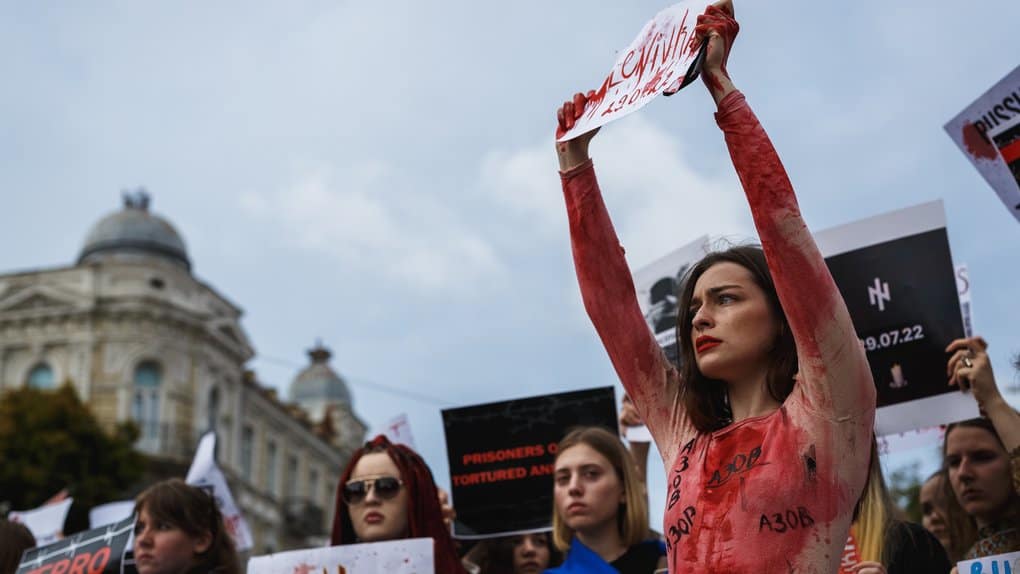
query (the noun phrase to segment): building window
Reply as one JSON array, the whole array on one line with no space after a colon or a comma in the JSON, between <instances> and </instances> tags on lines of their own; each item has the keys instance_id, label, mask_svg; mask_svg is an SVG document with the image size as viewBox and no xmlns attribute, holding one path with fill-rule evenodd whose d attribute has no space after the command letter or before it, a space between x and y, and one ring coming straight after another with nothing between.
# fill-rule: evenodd
<instances>
[{"instance_id":1,"label":"building window","mask_svg":"<svg viewBox=\"0 0 1020 574\"><path fill-rule=\"evenodd\" d=\"M319 474L317 469L309 469L308 484L307 490L309 499L314 503L318 505L319 487Z\"/></svg>"},{"instance_id":2,"label":"building window","mask_svg":"<svg viewBox=\"0 0 1020 574\"><path fill-rule=\"evenodd\" d=\"M298 469L299 461L297 455L290 455L288 458L287 479L287 483L286 487L287 491L287 497L293 498L298 496Z\"/></svg>"},{"instance_id":3,"label":"building window","mask_svg":"<svg viewBox=\"0 0 1020 574\"><path fill-rule=\"evenodd\" d=\"M133 378L134 386L132 408L132 417L139 424L142 441L154 447L159 435L159 412L160 388L162 377L162 370L159 364L153 361L144 361L136 367Z\"/></svg>"},{"instance_id":4,"label":"building window","mask_svg":"<svg viewBox=\"0 0 1020 574\"><path fill-rule=\"evenodd\" d=\"M249 426L245 426L242 431L240 458L240 464L243 476L247 480L251 481L252 479L254 436L254 430Z\"/></svg>"},{"instance_id":5,"label":"building window","mask_svg":"<svg viewBox=\"0 0 1020 574\"><path fill-rule=\"evenodd\" d=\"M215 432L217 429L217 422L219 410L220 398L218 387L214 387L209 391L207 410L207 431L211 431Z\"/></svg>"},{"instance_id":6,"label":"building window","mask_svg":"<svg viewBox=\"0 0 1020 574\"><path fill-rule=\"evenodd\" d=\"M270 440L266 445L266 489L270 496L276 496L277 450L276 443Z\"/></svg>"},{"instance_id":7,"label":"building window","mask_svg":"<svg viewBox=\"0 0 1020 574\"><path fill-rule=\"evenodd\" d=\"M27 376L27 386L37 389L51 389L55 388L55 377L52 369L47 363L40 363L33 367Z\"/></svg>"}]
</instances>

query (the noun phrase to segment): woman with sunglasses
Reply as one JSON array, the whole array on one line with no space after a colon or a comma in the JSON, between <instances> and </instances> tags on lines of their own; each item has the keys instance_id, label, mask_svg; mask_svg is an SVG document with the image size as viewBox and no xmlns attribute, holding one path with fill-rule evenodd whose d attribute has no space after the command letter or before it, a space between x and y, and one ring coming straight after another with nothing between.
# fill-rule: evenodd
<instances>
[{"instance_id":1,"label":"woman with sunglasses","mask_svg":"<svg viewBox=\"0 0 1020 574\"><path fill-rule=\"evenodd\" d=\"M585 307L622 382L652 434L666 467L668 490L663 528L672 572L833 572L837 568L857 502L866 482L877 390L846 306L801 215L793 187L767 134L727 72L727 62L739 28L728 0L709 7L696 23L693 47L708 43L701 76L717 106L715 117L746 196L762 247L741 246L707 255L686 273L678 299L677 335L681 366L675 368L661 351L640 310L630 270L602 198L588 149L595 130L556 144L576 271ZM590 100L608 96L602 93L577 94L557 111L559 138L575 126Z\"/></svg>"},{"instance_id":2,"label":"woman with sunglasses","mask_svg":"<svg viewBox=\"0 0 1020 574\"><path fill-rule=\"evenodd\" d=\"M430 538L434 539L435 572L467 574L458 558L454 543L444 519L437 488L430 470L422 458L406 446L392 443L383 435L379 435L353 454L338 485L337 503L331 539L332 545L375 542L407 538Z\"/></svg>"}]
</instances>

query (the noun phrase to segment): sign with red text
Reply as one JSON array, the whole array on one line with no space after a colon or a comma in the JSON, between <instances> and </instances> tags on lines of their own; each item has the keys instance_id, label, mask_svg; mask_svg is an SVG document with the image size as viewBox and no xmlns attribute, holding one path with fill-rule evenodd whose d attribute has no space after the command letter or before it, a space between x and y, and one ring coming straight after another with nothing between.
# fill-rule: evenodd
<instances>
[{"instance_id":1,"label":"sign with red text","mask_svg":"<svg viewBox=\"0 0 1020 574\"><path fill-rule=\"evenodd\" d=\"M581 426L603 426L615 434L617 430L617 418L613 386L442 410L450 473L451 494L457 515L454 525L454 537L471 539L550 529L553 504L553 466L557 444L571 428Z\"/></svg>"},{"instance_id":2,"label":"sign with red text","mask_svg":"<svg viewBox=\"0 0 1020 574\"><path fill-rule=\"evenodd\" d=\"M383 427L382 432L393 444L404 444L413 450L417 451L407 414L400 414L400 415L389 421Z\"/></svg>"},{"instance_id":3,"label":"sign with red text","mask_svg":"<svg viewBox=\"0 0 1020 574\"><path fill-rule=\"evenodd\" d=\"M289 551L251 558L248 563L247 574L433 574L435 570L434 561L434 541L430 538L414 538L382 542L347 545Z\"/></svg>"},{"instance_id":4,"label":"sign with red text","mask_svg":"<svg viewBox=\"0 0 1020 574\"><path fill-rule=\"evenodd\" d=\"M959 295L949 246L943 204L937 201L880 215L816 233L815 238L848 309L870 364L877 391L876 434L885 435L925 428L978 416L976 402L948 384L945 349L951 341L964 336Z\"/></svg>"},{"instance_id":5,"label":"sign with red text","mask_svg":"<svg viewBox=\"0 0 1020 574\"><path fill-rule=\"evenodd\" d=\"M227 531L232 537L239 553L250 549L253 545L251 532L232 495L224 475L215 462L215 433L209 432L202 437L191 466L185 480L190 485L209 489L217 503L222 514Z\"/></svg>"},{"instance_id":6,"label":"sign with red text","mask_svg":"<svg viewBox=\"0 0 1020 574\"><path fill-rule=\"evenodd\" d=\"M121 574L124 564L124 556L128 548L128 541L134 529L134 516L122 521L102 527L78 533L51 544L25 550L15 574L58 574L62 573Z\"/></svg>"},{"instance_id":7,"label":"sign with red text","mask_svg":"<svg viewBox=\"0 0 1020 574\"><path fill-rule=\"evenodd\" d=\"M661 11L647 23L628 47L621 51L605 79L587 105L583 115L558 141L567 141L640 109L661 94L671 95L693 81L700 72L702 47L695 39L696 20L712 2L708 0L687 0Z\"/></svg>"},{"instance_id":8,"label":"sign with red text","mask_svg":"<svg viewBox=\"0 0 1020 574\"><path fill-rule=\"evenodd\" d=\"M945 130L998 195L1012 215L1020 221L1020 67L1017 67L943 127Z\"/></svg>"},{"instance_id":9,"label":"sign with red text","mask_svg":"<svg viewBox=\"0 0 1020 574\"><path fill-rule=\"evenodd\" d=\"M639 306L651 331L668 359L679 367L679 354L677 346L676 332L679 292L682 280L690 267L707 254L710 246L708 236L702 236L632 273Z\"/></svg>"}]
</instances>

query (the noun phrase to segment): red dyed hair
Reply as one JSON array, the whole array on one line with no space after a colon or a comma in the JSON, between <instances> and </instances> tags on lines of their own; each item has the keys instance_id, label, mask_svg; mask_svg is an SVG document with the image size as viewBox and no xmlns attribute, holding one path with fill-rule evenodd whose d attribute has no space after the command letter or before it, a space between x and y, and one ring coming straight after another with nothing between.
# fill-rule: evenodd
<instances>
[{"instance_id":1,"label":"red dyed hair","mask_svg":"<svg viewBox=\"0 0 1020 574\"><path fill-rule=\"evenodd\" d=\"M436 486L431 471L420 455L404 445L391 443L384 435L378 435L353 454L340 480L336 497L336 505L331 538L332 545L352 544L357 542L347 505L343 499L342 488L349 480L355 466L362 456L372 453L383 452L389 456L399 470L404 486L408 491L408 529L407 538L432 538L434 542L434 553L435 573L467 574L460 561L450 531L444 523Z\"/></svg>"}]
</instances>

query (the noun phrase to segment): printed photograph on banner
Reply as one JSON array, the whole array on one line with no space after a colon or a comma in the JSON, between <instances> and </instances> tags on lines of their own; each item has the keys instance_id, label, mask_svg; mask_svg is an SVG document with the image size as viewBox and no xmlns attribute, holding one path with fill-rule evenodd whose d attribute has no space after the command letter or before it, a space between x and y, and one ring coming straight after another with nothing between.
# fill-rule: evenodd
<instances>
[{"instance_id":1,"label":"printed photograph on banner","mask_svg":"<svg viewBox=\"0 0 1020 574\"><path fill-rule=\"evenodd\" d=\"M878 393L876 432L880 435L904 432L978 416L973 399L963 395L959 389L947 385L945 349L951 341L964 336L960 302L945 224L942 202L932 202L866 219L821 232L815 235L834 280L844 299L870 364Z\"/></svg>"},{"instance_id":2,"label":"printed photograph on banner","mask_svg":"<svg viewBox=\"0 0 1020 574\"><path fill-rule=\"evenodd\" d=\"M546 530L550 528L553 503L553 466L557 444L571 428L579 426L602 426L616 434L618 430L616 405L613 387L600 388L448 409L442 411L449 466L452 502L457 514L454 524L454 537L467 539L480 538Z\"/></svg>"},{"instance_id":3,"label":"printed photograph on banner","mask_svg":"<svg viewBox=\"0 0 1020 574\"><path fill-rule=\"evenodd\" d=\"M1012 215L1020 221L1020 67L1017 67L944 126L945 130L998 195Z\"/></svg>"},{"instance_id":4,"label":"printed photograph on banner","mask_svg":"<svg viewBox=\"0 0 1020 574\"><path fill-rule=\"evenodd\" d=\"M47 545L41 545L25 551L15 574L47 574L65 572L71 573L78 572L92 574L121 574L125 554L128 549L128 542L134 530L134 516L122 521L98 528L80 532L69 537Z\"/></svg>"},{"instance_id":5,"label":"printed photograph on banner","mask_svg":"<svg viewBox=\"0 0 1020 574\"><path fill-rule=\"evenodd\" d=\"M254 557L249 560L247 574L434 574L433 542L432 538L415 538L383 542L347 545L289 551Z\"/></svg>"},{"instance_id":6,"label":"printed photograph on banner","mask_svg":"<svg viewBox=\"0 0 1020 574\"><path fill-rule=\"evenodd\" d=\"M703 236L671 252L667 255L633 272L633 278L640 308L650 329L654 334L657 341L671 362L679 366L679 358L676 346L676 332L677 308L680 284L681 280L691 266L707 253L709 246L708 236Z\"/></svg>"},{"instance_id":7,"label":"printed photograph on banner","mask_svg":"<svg viewBox=\"0 0 1020 574\"><path fill-rule=\"evenodd\" d=\"M558 141L569 140L639 110L661 94L672 94L694 80L699 72L701 45L695 40L694 33L697 18L712 2L708 0L686 0L661 11L643 27L637 37L624 49L619 51L617 59L586 107L585 112L572 129L566 132Z\"/></svg>"}]
</instances>

